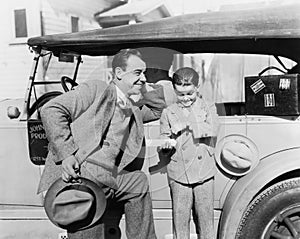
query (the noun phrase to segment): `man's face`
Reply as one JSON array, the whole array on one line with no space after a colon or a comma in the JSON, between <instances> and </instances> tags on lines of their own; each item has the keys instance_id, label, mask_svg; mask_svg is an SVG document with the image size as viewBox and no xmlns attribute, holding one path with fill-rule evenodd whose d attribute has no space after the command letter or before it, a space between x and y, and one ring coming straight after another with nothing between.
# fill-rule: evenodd
<instances>
[{"instance_id":1,"label":"man's face","mask_svg":"<svg viewBox=\"0 0 300 239\"><path fill-rule=\"evenodd\" d=\"M127 62L127 66L125 70L124 70L119 67L117 67L115 72L118 79L120 79L118 83L120 83L118 85L123 92L129 96L132 95L136 95L141 93L141 90L144 85L146 81L144 74L144 73L146 69L146 65L144 61L140 58L138 56L132 55L128 58Z\"/></svg>"},{"instance_id":2,"label":"man's face","mask_svg":"<svg viewBox=\"0 0 300 239\"><path fill-rule=\"evenodd\" d=\"M177 101L184 107L189 107L196 101L197 93L197 88L193 85L174 85L176 96L177 94Z\"/></svg>"}]
</instances>

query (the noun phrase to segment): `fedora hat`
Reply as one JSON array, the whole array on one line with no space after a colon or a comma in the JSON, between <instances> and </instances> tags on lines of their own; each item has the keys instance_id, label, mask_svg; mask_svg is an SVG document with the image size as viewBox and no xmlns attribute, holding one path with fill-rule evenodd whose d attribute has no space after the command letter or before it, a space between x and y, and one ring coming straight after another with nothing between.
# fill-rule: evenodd
<instances>
[{"instance_id":1,"label":"fedora hat","mask_svg":"<svg viewBox=\"0 0 300 239\"><path fill-rule=\"evenodd\" d=\"M244 135L232 134L233 135L228 135L223 138L219 140L216 146L216 161L218 165L222 170L231 175L238 176L242 176L248 173L256 167L259 161L259 157L258 150L254 142Z\"/></svg>"},{"instance_id":2,"label":"fedora hat","mask_svg":"<svg viewBox=\"0 0 300 239\"><path fill-rule=\"evenodd\" d=\"M105 211L106 205L106 198L102 188L92 181L82 177L75 183L65 183L61 178L55 181L50 187L45 196L44 205L45 210L48 217L52 223L61 228L69 230L80 230L89 227L99 220Z\"/></svg>"}]
</instances>

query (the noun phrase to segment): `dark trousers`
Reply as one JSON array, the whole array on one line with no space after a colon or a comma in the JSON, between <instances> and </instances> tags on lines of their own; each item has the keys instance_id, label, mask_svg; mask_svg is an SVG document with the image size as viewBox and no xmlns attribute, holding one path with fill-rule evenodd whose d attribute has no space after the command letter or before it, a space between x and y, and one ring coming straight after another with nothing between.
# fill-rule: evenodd
<instances>
[{"instance_id":1,"label":"dark trousers","mask_svg":"<svg viewBox=\"0 0 300 239\"><path fill-rule=\"evenodd\" d=\"M108 205L104 214L97 224L94 225L90 228L74 232L68 232L68 238L71 239L116 239L121 237L118 225L124 209L126 228L126 235L128 239L156 239L153 218L151 197L150 197L148 180L146 175L140 171L134 171L118 175L116 176L117 187L117 191L109 188L104 188L104 190L107 194Z\"/></svg>"}]
</instances>

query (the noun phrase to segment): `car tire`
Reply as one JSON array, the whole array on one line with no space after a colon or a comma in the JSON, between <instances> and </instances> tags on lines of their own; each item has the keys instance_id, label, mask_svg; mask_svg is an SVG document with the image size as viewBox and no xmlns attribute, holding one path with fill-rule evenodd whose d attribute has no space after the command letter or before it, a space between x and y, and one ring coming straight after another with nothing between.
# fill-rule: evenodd
<instances>
[{"instance_id":1,"label":"car tire","mask_svg":"<svg viewBox=\"0 0 300 239\"><path fill-rule=\"evenodd\" d=\"M293 178L278 183L271 186L259 194L250 204L244 213L235 238L238 239L265 239L288 238L300 238L300 178Z\"/></svg>"}]
</instances>

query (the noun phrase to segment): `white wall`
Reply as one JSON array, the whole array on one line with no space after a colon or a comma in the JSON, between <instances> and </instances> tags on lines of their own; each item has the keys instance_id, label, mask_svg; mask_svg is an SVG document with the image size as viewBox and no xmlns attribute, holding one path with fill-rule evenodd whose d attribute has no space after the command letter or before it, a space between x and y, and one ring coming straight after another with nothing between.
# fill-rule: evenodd
<instances>
[{"instance_id":1,"label":"white wall","mask_svg":"<svg viewBox=\"0 0 300 239\"><path fill-rule=\"evenodd\" d=\"M26 44L27 38L17 39L14 36L15 32L14 23L14 10L26 8L28 34L32 36L40 34L39 18L39 0L10 0L0 4L0 19L2 28L0 38L0 99L11 98L18 98L23 97L28 80L30 69L31 71L31 60L33 57L30 53Z\"/></svg>"},{"instance_id":2,"label":"white wall","mask_svg":"<svg viewBox=\"0 0 300 239\"><path fill-rule=\"evenodd\" d=\"M23 98L27 85L32 66L32 61L34 54L30 53L27 44L27 38L17 39L14 36L15 32L14 17L14 10L19 9L26 9L28 37L39 36L41 35L41 29L40 12L42 9L45 26L45 34L49 34L71 32L71 16L79 17L79 30L83 30L99 28L99 26L93 18L93 14L90 14L92 9L91 5L94 5L94 11L97 12L97 7L104 3L104 1L98 0L89 0L88 4L84 2L86 5L86 9L84 6L83 1L78 1L82 4L74 7L74 1L67 1L60 7L58 2L54 0L11 0L7 1L1 1L0 6L0 19L1 23L0 44L0 100L10 98ZM72 7L67 8L66 3L72 4Z\"/></svg>"},{"instance_id":3,"label":"white wall","mask_svg":"<svg viewBox=\"0 0 300 239\"><path fill-rule=\"evenodd\" d=\"M48 34L62 33L71 32L71 16L79 18L79 30L95 29L100 27L97 22L93 18L93 14L91 14L90 5L80 4L77 9L73 7L67 8L66 3L61 5L54 5L55 3L57 4L56 0L43 0L42 8L45 27L45 33ZM97 5L102 1L93 0L95 6L94 9L94 14L97 10ZM68 1L70 5L75 1ZM90 0L89 4L93 5Z\"/></svg>"}]
</instances>

